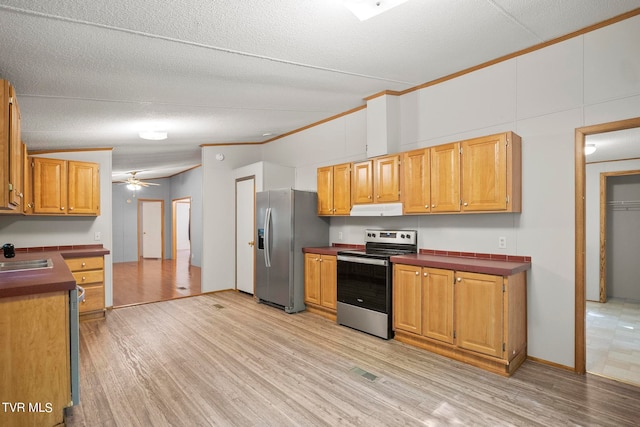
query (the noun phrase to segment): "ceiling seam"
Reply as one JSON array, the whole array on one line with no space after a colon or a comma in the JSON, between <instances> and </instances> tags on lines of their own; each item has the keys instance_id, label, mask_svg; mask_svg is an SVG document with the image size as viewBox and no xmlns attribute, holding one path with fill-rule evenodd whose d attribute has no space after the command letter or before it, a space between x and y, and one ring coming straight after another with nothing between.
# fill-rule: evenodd
<instances>
[{"instance_id":1,"label":"ceiling seam","mask_svg":"<svg viewBox=\"0 0 640 427\"><path fill-rule=\"evenodd\" d=\"M207 45L207 44L178 39L170 37L124 28L72 18L55 15L24 9L4 5L0 5L0 10L6 10L25 15L35 16L47 19L82 25L109 30L160 40L227 53L288 65L339 74L398 84L415 85L416 83L363 74L296 62L283 59L250 53L222 47Z\"/></svg>"},{"instance_id":2,"label":"ceiling seam","mask_svg":"<svg viewBox=\"0 0 640 427\"><path fill-rule=\"evenodd\" d=\"M311 110L289 109L264 108L237 106L223 106L200 104L189 104L166 102L142 101L123 100L111 99L93 98L73 97L49 95L38 95L24 94L20 93L20 98L35 98L61 100L84 101L127 104L137 104L163 106L174 106L200 108L226 109L231 110L244 110L267 111L307 112L314 113L328 113L324 110Z\"/></svg>"},{"instance_id":3,"label":"ceiling seam","mask_svg":"<svg viewBox=\"0 0 640 427\"><path fill-rule=\"evenodd\" d=\"M517 19L503 8L497 4L494 0L485 0L505 17L518 26L534 37L541 42L545 41L545 40Z\"/></svg>"}]
</instances>

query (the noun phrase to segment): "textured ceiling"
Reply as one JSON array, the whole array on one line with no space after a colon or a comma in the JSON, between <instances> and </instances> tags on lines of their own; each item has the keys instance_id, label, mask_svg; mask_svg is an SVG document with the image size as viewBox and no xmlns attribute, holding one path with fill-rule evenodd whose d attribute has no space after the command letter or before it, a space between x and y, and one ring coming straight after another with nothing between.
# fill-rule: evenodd
<instances>
[{"instance_id":1,"label":"textured ceiling","mask_svg":"<svg viewBox=\"0 0 640 427\"><path fill-rule=\"evenodd\" d=\"M264 133L282 134L364 104L363 98L384 90L403 90L583 28L640 7L640 0L412 0L362 23L337 0L220 1L210 0L112 0L108 2L17 0L0 0L0 77L10 80L17 89L23 119L23 139L29 149L112 147L114 179L131 170L149 170L142 178L172 175L200 163L200 144L265 141ZM142 141L136 133L154 125L169 131L169 139L160 142Z\"/></svg>"}]
</instances>

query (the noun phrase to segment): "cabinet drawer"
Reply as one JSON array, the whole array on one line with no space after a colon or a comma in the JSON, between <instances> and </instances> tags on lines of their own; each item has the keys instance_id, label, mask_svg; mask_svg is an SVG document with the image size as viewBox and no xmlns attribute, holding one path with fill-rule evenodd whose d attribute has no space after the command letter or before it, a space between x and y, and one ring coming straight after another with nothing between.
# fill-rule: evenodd
<instances>
[{"instance_id":1,"label":"cabinet drawer","mask_svg":"<svg viewBox=\"0 0 640 427\"><path fill-rule=\"evenodd\" d=\"M104 261L103 257L92 257L90 258L80 258L66 259L65 262L69 268L73 272L78 271L89 270L104 269Z\"/></svg>"},{"instance_id":2,"label":"cabinet drawer","mask_svg":"<svg viewBox=\"0 0 640 427\"><path fill-rule=\"evenodd\" d=\"M89 271L85 271L75 272L72 273L78 285L83 286L86 284L96 283L100 283L104 281L104 275L102 270L93 270Z\"/></svg>"},{"instance_id":3,"label":"cabinet drawer","mask_svg":"<svg viewBox=\"0 0 640 427\"><path fill-rule=\"evenodd\" d=\"M104 297L104 285L94 285L92 286L82 286L85 290L85 298L83 302L79 304L79 312L81 313L88 312L96 310L103 310L105 306Z\"/></svg>"}]
</instances>

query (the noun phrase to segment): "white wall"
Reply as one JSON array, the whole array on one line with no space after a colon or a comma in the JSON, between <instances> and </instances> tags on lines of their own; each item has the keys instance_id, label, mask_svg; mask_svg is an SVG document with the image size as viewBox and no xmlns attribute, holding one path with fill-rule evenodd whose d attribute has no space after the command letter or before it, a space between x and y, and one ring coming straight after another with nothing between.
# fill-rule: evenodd
<instances>
[{"instance_id":1,"label":"white wall","mask_svg":"<svg viewBox=\"0 0 640 427\"><path fill-rule=\"evenodd\" d=\"M112 154L110 150L99 151L73 152L55 153L38 156L44 157L100 163L100 202L101 214L97 217L75 217L13 216L0 216L0 234L3 242L12 242L17 248L26 247L73 245L102 244L107 249L112 251L112 190L111 186ZM105 256L105 306L112 306L112 259L111 254ZM101 232L101 241L94 241L94 232Z\"/></svg>"},{"instance_id":2,"label":"white wall","mask_svg":"<svg viewBox=\"0 0 640 427\"><path fill-rule=\"evenodd\" d=\"M532 257L532 269L528 274L528 355L569 367L574 367L575 232L574 135L578 127L640 116L640 20L638 16L625 21L404 96L399 98L401 151L511 130L522 136L523 210L521 214L442 215L387 218L332 218L330 240L336 244L340 232L344 243L363 243L362 232L367 227L398 227L418 229L420 248L524 255ZM366 108L264 145L261 159L251 158L236 164L242 166L261 160L297 168L295 188L316 191L316 167L366 158ZM228 169L215 164L213 148L203 150L205 173L205 192L220 193L205 206L206 215L213 214L213 220L205 230L205 239L216 239L219 243L209 242L206 260L216 260L209 269L203 263L203 290L232 288L233 242L233 214L219 211L220 206L233 206L233 182ZM507 250L497 249L498 236L507 236Z\"/></svg>"},{"instance_id":3,"label":"white wall","mask_svg":"<svg viewBox=\"0 0 640 427\"><path fill-rule=\"evenodd\" d=\"M235 182L234 169L260 161L261 151L253 146L215 146L202 148L203 188L203 228L202 292L208 292L235 288ZM221 153L226 157L223 161L216 160L216 153Z\"/></svg>"}]
</instances>

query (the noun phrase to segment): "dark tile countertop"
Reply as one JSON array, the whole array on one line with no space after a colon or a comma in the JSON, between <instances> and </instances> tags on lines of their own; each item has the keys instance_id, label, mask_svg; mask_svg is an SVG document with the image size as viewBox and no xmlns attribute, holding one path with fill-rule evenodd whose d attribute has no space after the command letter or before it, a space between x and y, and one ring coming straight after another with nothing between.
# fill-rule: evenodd
<instances>
[{"instance_id":1,"label":"dark tile countertop","mask_svg":"<svg viewBox=\"0 0 640 427\"><path fill-rule=\"evenodd\" d=\"M12 297L74 289L76 285L75 279L64 261L65 258L73 258L93 256L102 256L109 254L109 250L105 249L100 245L87 245L80 247L73 246L39 248L17 249L15 258L5 258L0 256L0 262L7 261L16 261L42 259L52 259L53 266L48 268L20 271L8 271L0 272L0 298Z\"/></svg>"},{"instance_id":2,"label":"dark tile countertop","mask_svg":"<svg viewBox=\"0 0 640 427\"><path fill-rule=\"evenodd\" d=\"M489 259L443 255L419 254L406 254L408 255L395 256L391 257L391 262L396 263L444 269L502 276L508 276L531 269L531 261L508 261Z\"/></svg>"}]
</instances>

